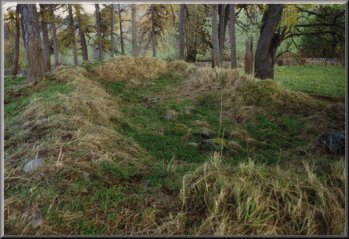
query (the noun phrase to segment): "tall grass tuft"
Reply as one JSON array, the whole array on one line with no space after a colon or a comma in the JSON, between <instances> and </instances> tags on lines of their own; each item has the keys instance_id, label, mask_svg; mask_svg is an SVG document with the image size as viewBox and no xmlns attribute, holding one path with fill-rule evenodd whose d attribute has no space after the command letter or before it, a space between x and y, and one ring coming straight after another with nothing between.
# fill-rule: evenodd
<instances>
[{"instance_id":1,"label":"tall grass tuft","mask_svg":"<svg viewBox=\"0 0 349 239\"><path fill-rule=\"evenodd\" d=\"M296 174L288 170L282 170L277 167L273 168L257 165L252 161L241 163L237 168L229 168L225 167L220 156L216 152L209 161L192 173L184 177L180 197L182 201L182 210L177 216L173 216L171 220L160 227L161 233L180 234L213 235L325 235L330 234L343 235L345 219L344 212L344 188L333 185L327 185L329 181L322 180L317 177L307 163L303 163L306 174ZM344 174L344 167L341 163L340 173ZM331 174L330 178L336 177L335 174ZM340 177L342 181L344 184L344 177Z\"/></svg>"}]
</instances>

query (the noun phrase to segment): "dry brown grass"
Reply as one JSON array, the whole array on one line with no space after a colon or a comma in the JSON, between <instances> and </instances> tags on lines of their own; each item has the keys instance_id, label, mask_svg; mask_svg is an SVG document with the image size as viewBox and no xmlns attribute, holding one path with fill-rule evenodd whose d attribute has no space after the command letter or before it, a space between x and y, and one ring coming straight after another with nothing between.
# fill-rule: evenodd
<instances>
[{"instance_id":1,"label":"dry brown grass","mask_svg":"<svg viewBox=\"0 0 349 239\"><path fill-rule=\"evenodd\" d=\"M343 186L345 181L344 163L333 164L329 171L327 180L321 180L313 172L308 163L304 162L304 174L296 174L290 170L282 170L277 167L267 167L256 165L251 161L247 163L242 163L236 168L227 169L222 163L222 158L216 153L211 159L193 173L184 177L181 191L182 209L176 216L171 216L168 221L159 227L160 233L179 234L212 235L329 235L343 235L345 223L344 210L344 188L332 185L331 180L340 181Z\"/></svg>"},{"instance_id":2,"label":"dry brown grass","mask_svg":"<svg viewBox=\"0 0 349 239\"><path fill-rule=\"evenodd\" d=\"M69 187L70 183L77 181L83 175L96 175L96 169L101 162L108 161L116 162L121 165L137 167L140 173L145 169L142 160L147 158L145 152L137 145L119 134L115 129L121 116L118 106L118 99L109 95L95 83L85 77L84 69L72 67L63 67L58 70L56 77L58 81L67 82L73 85L74 90L67 95L58 94L56 100L49 101L43 98L35 98L17 118L14 124L20 125L19 132L15 134L6 142L5 179L6 191L15 189L17 184L23 187L27 186L33 190L39 185L47 183L43 195L35 197L32 201L28 201L24 198L13 196L5 196L5 224L12 225L10 232L18 234L46 234L55 233L49 228L54 227L54 222L45 221L43 225L38 229L33 228L31 224L32 217L39 208L47 207L55 202L55 192L60 191L60 187ZM22 170L24 163L36 157L44 159L45 163L33 173L25 174ZM61 185L50 182L60 178L63 180ZM79 196L75 198L69 198L70 201L83 200ZM67 229L61 228L54 228L61 233ZM64 200L64 196L60 194L60 200ZM102 180L108 181L107 177Z\"/></svg>"},{"instance_id":3,"label":"dry brown grass","mask_svg":"<svg viewBox=\"0 0 349 239\"><path fill-rule=\"evenodd\" d=\"M138 84L146 83L148 81L154 80L159 78L160 76L167 75L178 77L182 77L184 76L189 65L187 62L177 60L169 62L164 61L157 58L149 57L136 57L122 56L105 62L95 70L99 76L106 80L115 81L119 81L126 80L131 83Z\"/></svg>"}]
</instances>

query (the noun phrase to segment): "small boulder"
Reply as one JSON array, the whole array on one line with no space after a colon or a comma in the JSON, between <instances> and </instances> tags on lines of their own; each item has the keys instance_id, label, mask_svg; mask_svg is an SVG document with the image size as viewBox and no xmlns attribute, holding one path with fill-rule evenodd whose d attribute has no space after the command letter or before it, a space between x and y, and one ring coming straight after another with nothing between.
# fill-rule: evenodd
<instances>
[{"instance_id":1,"label":"small boulder","mask_svg":"<svg viewBox=\"0 0 349 239\"><path fill-rule=\"evenodd\" d=\"M24 165L23 170L24 172L29 173L34 171L44 163L44 160L39 158L35 159L29 161Z\"/></svg>"},{"instance_id":2,"label":"small boulder","mask_svg":"<svg viewBox=\"0 0 349 239\"><path fill-rule=\"evenodd\" d=\"M31 225L33 229L37 229L42 226L42 225L44 221L43 217L41 213L36 213L38 214L35 214L32 220Z\"/></svg>"},{"instance_id":3,"label":"small boulder","mask_svg":"<svg viewBox=\"0 0 349 239\"><path fill-rule=\"evenodd\" d=\"M340 155L344 155L345 153L345 132L343 131L339 132L335 132L325 133L324 134L320 136L319 141L320 144L325 147L327 151L331 154Z\"/></svg>"}]
</instances>

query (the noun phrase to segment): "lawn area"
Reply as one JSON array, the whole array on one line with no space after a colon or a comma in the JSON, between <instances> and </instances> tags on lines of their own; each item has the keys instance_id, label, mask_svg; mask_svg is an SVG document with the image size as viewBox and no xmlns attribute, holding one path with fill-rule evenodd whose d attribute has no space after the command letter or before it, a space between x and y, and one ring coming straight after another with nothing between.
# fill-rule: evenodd
<instances>
[{"instance_id":1,"label":"lawn area","mask_svg":"<svg viewBox=\"0 0 349 239\"><path fill-rule=\"evenodd\" d=\"M340 66L329 66L309 65L307 66L276 66L275 71L275 80L281 84L285 87L293 90L300 91L322 95L338 97L342 97L345 96L345 69Z\"/></svg>"}]
</instances>

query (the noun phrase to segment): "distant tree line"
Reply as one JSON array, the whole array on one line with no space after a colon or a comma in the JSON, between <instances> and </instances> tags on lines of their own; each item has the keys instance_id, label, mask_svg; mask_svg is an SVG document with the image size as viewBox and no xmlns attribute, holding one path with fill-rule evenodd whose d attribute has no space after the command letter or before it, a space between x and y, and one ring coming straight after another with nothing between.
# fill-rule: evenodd
<instances>
[{"instance_id":1,"label":"distant tree line","mask_svg":"<svg viewBox=\"0 0 349 239\"><path fill-rule=\"evenodd\" d=\"M4 19L14 25L14 41L10 56L11 68L11 75L16 76L19 71L20 45L20 35L22 35L27 68L27 74L28 82L32 84L43 75L49 73L60 64L59 55L71 50L74 65L79 65L78 55L80 51L83 62L89 62L88 46L92 44L97 51L97 60L102 61L106 53L112 57L126 54L125 45L126 38L124 30L125 14L131 13L131 35L132 56L138 56L141 52L141 43L146 48L151 48L152 56L157 58L159 45L166 37L167 29L172 27L177 30L176 38L178 42L178 59L195 63L198 55L211 51L212 61L212 67L221 67L224 60L229 60L231 68L237 68L236 26L247 32L252 25L260 30L255 51L252 37L246 37L245 64L245 72L261 79L273 78L276 60L283 54L289 51L289 47L280 51L280 45L285 42L292 44L303 56L328 57L344 57L344 5L319 5L309 6L297 4L273 4L267 5L229 4L198 5L184 4L177 5L167 4L150 4L142 6L142 16L137 15L140 5L133 4L129 5L107 4L101 9L99 4L95 4L95 19L93 24L91 18L80 4L39 4L39 8L34 4L18 4L15 11L9 12ZM63 18L54 14L59 8L60 12L67 13L67 17ZM247 20L242 20L238 17L241 12L245 13ZM118 23L119 33L115 33L115 23ZM120 51L114 44L119 41ZM52 54L54 55L52 65L51 58ZM56 30L63 27L63 30Z\"/></svg>"}]
</instances>

